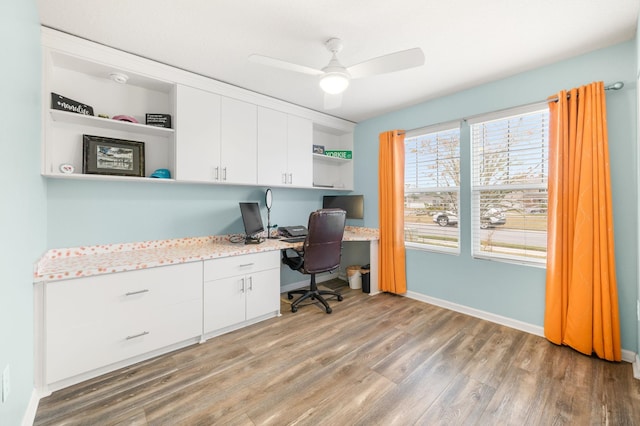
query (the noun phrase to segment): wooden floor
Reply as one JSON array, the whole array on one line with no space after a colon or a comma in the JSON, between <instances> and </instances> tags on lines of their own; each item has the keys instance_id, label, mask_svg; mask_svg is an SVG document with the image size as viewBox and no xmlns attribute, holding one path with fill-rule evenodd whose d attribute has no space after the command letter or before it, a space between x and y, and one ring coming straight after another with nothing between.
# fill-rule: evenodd
<instances>
[{"instance_id":1,"label":"wooden floor","mask_svg":"<svg viewBox=\"0 0 640 426\"><path fill-rule=\"evenodd\" d=\"M282 316L112 373L56 392L40 402L35 425L284 425L288 424L337 425L640 425L640 381L633 379L631 364L601 361L549 343L545 339L407 298L386 294L369 296L338 281L345 301L332 301L333 313L328 315L316 306L305 306L293 315L283 301Z\"/></svg>"}]
</instances>

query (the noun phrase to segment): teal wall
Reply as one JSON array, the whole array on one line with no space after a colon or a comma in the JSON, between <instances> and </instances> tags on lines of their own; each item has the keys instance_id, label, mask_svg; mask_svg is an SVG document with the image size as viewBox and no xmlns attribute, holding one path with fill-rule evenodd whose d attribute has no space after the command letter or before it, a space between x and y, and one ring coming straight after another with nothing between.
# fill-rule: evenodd
<instances>
[{"instance_id":1,"label":"teal wall","mask_svg":"<svg viewBox=\"0 0 640 426\"><path fill-rule=\"evenodd\" d=\"M238 186L179 184L164 182L129 182L75 181L60 179L52 179L47 182L48 194L48 247L52 248L185 237L235 233L242 233L243 229L238 202L243 201L256 201L260 203L264 225L267 226L267 212L264 203L265 188ZM309 212L321 207L323 191L273 188L273 204L271 212L271 223L283 226L307 223Z\"/></svg>"},{"instance_id":2,"label":"teal wall","mask_svg":"<svg viewBox=\"0 0 640 426\"><path fill-rule=\"evenodd\" d=\"M601 80L607 83L624 81L624 90L607 92L607 103L617 267L623 349L638 351L638 334L636 317L638 241L636 105L636 42L630 41L615 46L430 101L359 123L355 133L355 150L357 154L355 191L364 193L368 212L377 211L377 192L378 134L389 129L411 129L540 101L559 91ZM473 259L471 255L471 229L468 220L461 227L461 255L451 255L408 249L406 266L409 291L415 292L539 326L543 326L545 283L545 268ZM464 145L461 149L462 186L461 191L461 216L470 218L470 146ZM378 227L378 214L369 214L365 221L365 226ZM465 124L462 129L463 135L468 135L468 128Z\"/></svg>"},{"instance_id":3,"label":"teal wall","mask_svg":"<svg viewBox=\"0 0 640 426\"><path fill-rule=\"evenodd\" d=\"M40 30L35 1L5 0L0 3L0 43L2 55L2 66L0 70L0 92L4 100L0 104L0 144L4 159L0 168L0 267L0 374L9 364L11 391L5 404L0 403L0 425L20 425L33 392L33 297L32 284L33 264L43 253L45 246L46 201L45 186L39 174L40 142Z\"/></svg>"}]
</instances>

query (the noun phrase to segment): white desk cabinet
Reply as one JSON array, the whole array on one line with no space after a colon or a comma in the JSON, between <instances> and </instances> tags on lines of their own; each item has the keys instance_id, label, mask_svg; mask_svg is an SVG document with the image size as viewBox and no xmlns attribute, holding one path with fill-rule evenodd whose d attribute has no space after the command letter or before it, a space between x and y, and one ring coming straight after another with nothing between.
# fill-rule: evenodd
<instances>
[{"instance_id":1,"label":"white desk cabinet","mask_svg":"<svg viewBox=\"0 0 640 426\"><path fill-rule=\"evenodd\" d=\"M204 336L210 336L220 334L240 325L244 325L278 315L280 306L279 294L280 288L280 262L279 251L272 251L210 260L204 261Z\"/></svg>"},{"instance_id":2,"label":"white desk cabinet","mask_svg":"<svg viewBox=\"0 0 640 426\"><path fill-rule=\"evenodd\" d=\"M44 373L46 385L58 382L95 370L190 339L196 340L202 333L202 262L190 263L47 283L44 287L44 325L45 339Z\"/></svg>"},{"instance_id":3,"label":"white desk cabinet","mask_svg":"<svg viewBox=\"0 0 640 426\"><path fill-rule=\"evenodd\" d=\"M298 187L312 187L313 166L312 161L313 130L311 120L263 107L258 107L258 180L260 184L273 186L290 185Z\"/></svg>"}]
</instances>

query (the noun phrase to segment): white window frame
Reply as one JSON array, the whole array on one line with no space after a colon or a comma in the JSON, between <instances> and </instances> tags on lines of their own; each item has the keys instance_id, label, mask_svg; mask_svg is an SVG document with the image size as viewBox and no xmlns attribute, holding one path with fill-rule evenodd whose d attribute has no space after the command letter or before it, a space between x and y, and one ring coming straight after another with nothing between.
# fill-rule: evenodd
<instances>
[{"instance_id":1,"label":"white window frame","mask_svg":"<svg viewBox=\"0 0 640 426\"><path fill-rule=\"evenodd\" d=\"M405 187L405 200L407 193L420 193L425 194L443 192L452 192L456 193L457 204L458 208L458 225L449 229L456 229L456 234L457 242L455 247L410 241L406 241L406 232L407 228L405 222L405 246L411 248L451 254L459 254L461 242L460 233L460 222L462 219L460 216L460 185L455 186L428 187L418 188L409 191ZM405 145L409 139L425 135L456 130L458 131L458 164L461 160L460 153L461 143L460 136L461 121L448 122L407 131L405 135ZM433 225L432 216L428 215L429 225ZM460 183L460 174L457 179ZM405 205L405 218L407 213Z\"/></svg>"},{"instance_id":2,"label":"white window frame","mask_svg":"<svg viewBox=\"0 0 640 426\"><path fill-rule=\"evenodd\" d=\"M513 254L518 251L514 249L511 253L503 252L490 252L481 250L481 243L482 239L480 227L481 223L480 214L480 196L483 191L510 191L527 190L534 191L543 190L548 192L548 119L547 124L546 140L540 142L540 150L546 149L546 161L544 169L546 172L545 181L538 183L487 185L478 185L475 180L478 175L476 156L476 142L474 138L474 125L511 118L527 114L537 113L548 109L548 104L544 102L495 112L475 117L467 121L470 127L471 161L471 175L472 229L471 233L472 247L472 257L477 258L514 263L518 263L541 267L546 265L546 250L543 257L539 257ZM522 227L523 241L526 240L526 230ZM545 229L544 241L546 242L546 231Z\"/></svg>"}]
</instances>

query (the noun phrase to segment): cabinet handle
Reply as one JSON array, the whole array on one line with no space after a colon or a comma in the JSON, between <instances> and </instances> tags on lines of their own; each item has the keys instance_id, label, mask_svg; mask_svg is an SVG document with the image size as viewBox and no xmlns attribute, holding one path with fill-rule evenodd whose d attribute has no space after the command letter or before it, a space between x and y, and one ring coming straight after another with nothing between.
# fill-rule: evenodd
<instances>
[{"instance_id":1,"label":"cabinet handle","mask_svg":"<svg viewBox=\"0 0 640 426\"><path fill-rule=\"evenodd\" d=\"M239 265L239 267L246 267L254 265L253 261L252 263L242 264Z\"/></svg>"},{"instance_id":2,"label":"cabinet handle","mask_svg":"<svg viewBox=\"0 0 640 426\"><path fill-rule=\"evenodd\" d=\"M129 340L144 336L149 334L149 332L147 331L145 331L138 334L129 336L126 337L126 340Z\"/></svg>"},{"instance_id":3,"label":"cabinet handle","mask_svg":"<svg viewBox=\"0 0 640 426\"><path fill-rule=\"evenodd\" d=\"M225 181L227 180L227 167L225 167L221 170L223 171L222 180Z\"/></svg>"},{"instance_id":4,"label":"cabinet handle","mask_svg":"<svg viewBox=\"0 0 640 426\"><path fill-rule=\"evenodd\" d=\"M282 183L285 184L287 183L287 180L286 173L282 173Z\"/></svg>"},{"instance_id":5,"label":"cabinet handle","mask_svg":"<svg viewBox=\"0 0 640 426\"><path fill-rule=\"evenodd\" d=\"M241 281L242 281L241 292L244 293L245 293L245 278L242 278Z\"/></svg>"},{"instance_id":6,"label":"cabinet handle","mask_svg":"<svg viewBox=\"0 0 640 426\"><path fill-rule=\"evenodd\" d=\"M288 182L290 184L292 184L292 173L289 173L288 176L289 177Z\"/></svg>"},{"instance_id":7,"label":"cabinet handle","mask_svg":"<svg viewBox=\"0 0 640 426\"><path fill-rule=\"evenodd\" d=\"M219 167L215 167L214 170L215 171L214 180L218 181L219 179Z\"/></svg>"},{"instance_id":8,"label":"cabinet handle","mask_svg":"<svg viewBox=\"0 0 640 426\"><path fill-rule=\"evenodd\" d=\"M150 291L148 289L144 289L142 290L130 292L125 293L125 296L130 296L145 293Z\"/></svg>"},{"instance_id":9,"label":"cabinet handle","mask_svg":"<svg viewBox=\"0 0 640 426\"><path fill-rule=\"evenodd\" d=\"M252 282L253 282L252 280L252 276L251 276L248 278L249 282L249 291L252 291L253 289Z\"/></svg>"}]
</instances>

